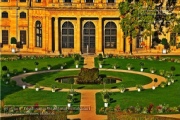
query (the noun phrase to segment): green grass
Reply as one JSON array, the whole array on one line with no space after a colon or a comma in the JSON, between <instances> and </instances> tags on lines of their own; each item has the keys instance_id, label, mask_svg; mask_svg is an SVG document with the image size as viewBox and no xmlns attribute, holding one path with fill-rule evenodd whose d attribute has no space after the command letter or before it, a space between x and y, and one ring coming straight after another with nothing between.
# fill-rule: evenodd
<instances>
[{"instance_id":1,"label":"green grass","mask_svg":"<svg viewBox=\"0 0 180 120\"><path fill-rule=\"evenodd\" d=\"M171 62L165 61L151 60L153 61L148 60L136 59L129 59L111 58L108 58L104 60L103 68L112 68L112 64L110 63L117 63L119 67L117 68L119 69L123 69L127 70L126 66L129 62L130 63L132 64L134 68L132 69L135 71L140 71L140 67L139 63L142 62L144 63L145 72L150 72L150 68L153 67L157 68L156 69L156 73L154 74L159 74L159 70L171 71L171 66L175 66L176 70L174 72L175 78L177 81L173 84L164 88L159 87L154 90L154 91L150 89L142 91L143 92L132 91L130 92L128 91L122 94L123 93L117 92L112 94L111 97L112 98L114 102L110 103L110 107L115 107L113 106L119 105L123 109L127 108L131 106L136 106L138 102L138 104L144 107L147 107L150 103L154 104L154 106L156 106L160 104L168 104L171 106L179 106L180 104L180 79L180 63ZM100 108L104 106L104 104L100 93L97 93L96 96L96 112L99 113ZM180 56L166 56L169 58L179 58ZM95 66L98 67L97 57L96 59L95 57Z\"/></svg>"},{"instance_id":2,"label":"green grass","mask_svg":"<svg viewBox=\"0 0 180 120\"><path fill-rule=\"evenodd\" d=\"M1 80L0 91L1 89L0 94L1 92L0 97L1 101L3 99L8 95L12 94L21 90L22 90L22 87L17 86L13 87L8 84L6 84L8 85L4 84Z\"/></svg>"},{"instance_id":3,"label":"green grass","mask_svg":"<svg viewBox=\"0 0 180 120\"><path fill-rule=\"evenodd\" d=\"M47 70L47 66L48 64L52 66L52 69L60 69L60 64L66 63L65 69L66 68L75 68L74 61L74 59L70 57L65 57L67 58L46 58L42 59L44 58L32 59L22 59L11 61L3 61L1 62L1 66L7 66L11 74L12 72L13 74L13 70L16 69L18 70L18 74L23 73L22 69L25 68L27 68L29 72L34 70L36 66L35 66L34 62L38 62L39 63L38 68L40 70ZM83 58L80 63L80 69L83 65ZM11 77L13 75L12 73Z\"/></svg>"},{"instance_id":4,"label":"green grass","mask_svg":"<svg viewBox=\"0 0 180 120\"><path fill-rule=\"evenodd\" d=\"M26 90L22 90L6 96L4 100L5 105L33 105L37 103L39 105L59 105L66 106L67 104L67 94L69 93L65 92L54 92L41 90L39 91L35 91L35 89L24 89ZM81 96L79 93L78 95L74 97L77 98L79 100L80 100ZM79 105L80 102L76 103L73 103L73 105Z\"/></svg>"},{"instance_id":5,"label":"green grass","mask_svg":"<svg viewBox=\"0 0 180 120\"><path fill-rule=\"evenodd\" d=\"M136 71L140 71L140 62L143 62L145 64L144 67L144 72L150 72L150 68L153 67L157 68L156 69L156 74L159 74L159 70L172 71L170 70L171 66L175 66L176 70L175 69L174 74L179 74L180 72L180 63L171 62L163 61L154 60L150 61L151 60L134 59L128 59L112 58L106 58L105 60L104 58L103 68L111 68L112 70L112 66L113 64L111 63L117 63L118 67L118 69L123 69L127 70L126 66L129 62L130 63L133 65L133 69L132 70ZM95 58L95 66L98 67L98 60L99 59ZM179 57L180 58L179 56L176 57Z\"/></svg>"},{"instance_id":6,"label":"green grass","mask_svg":"<svg viewBox=\"0 0 180 120\"><path fill-rule=\"evenodd\" d=\"M147 107L150 105L148 104L154 104L152 105L157 106L160 104L168 104L171 106L169 107L178 106L180 105L180 86L180 81L176 81L175 83L169 86L167 86L164 88L159 87L154 90L150 89L139 92L135 91L126 91L126 92L122 94L123 93L117 92L111 93L110 97L113 99L113 102L110 103L110 107L113 107L117 105L120 105L121 109L123 109L127 108L131 106L136 106L137 104L137 102L140 106ZM103 99L102 101L101 93L97 93L96 96L96 109L98 114L99 109L104 106Z\"/></svg>"},{"instance_id":7,"label":"green grass","mask_svg":"<svg viewBox=\"0 0 180 120\"><path fill-rule=\"evenodd\" d=\"M26 78L26 82L33 84L35 84L37 83L42 86L51 87L52 84L54 84L59 88L69 88L69 90L71 86L70 84L55 82L55 79L59 77L75 75L79 75L77 74L81 71L77 70L79 71L63 71L51 73L46 73L35 75L29 76ZM115 72L104 71L100 71L100 74L106 74L108 76L112 76L117 77L123 80L122 81L122 82L110 84L106 84L106 87L107 89L116 88L121 84L124 84L126 88L127 87L133 87L137 85L138 84L142 84L142 85L150 83L152 81L151 78L145 76L134 74L127 73ZM96 85L98 84L93 85L89 85L81 84L80 85L76 84L72 86L74 87L72 88L79 89L77 88L92 89L103 89L103 85L102 84Z\"/></svg>"}]
</instances>

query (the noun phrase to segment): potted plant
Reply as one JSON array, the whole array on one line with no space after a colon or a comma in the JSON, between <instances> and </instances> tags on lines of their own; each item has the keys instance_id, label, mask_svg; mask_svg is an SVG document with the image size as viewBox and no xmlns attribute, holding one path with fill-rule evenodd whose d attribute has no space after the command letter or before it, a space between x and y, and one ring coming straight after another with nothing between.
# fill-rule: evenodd
<instances>
[{"instance_id":1,"label":"potted plant","mask_svg":"<svg viewBox=\"0 0 180 120\"><path fill-rule=\"evenodd\" d=\"M63 69L65 67L66 63L62 63L61 65L60 63L60 68ZM78 64L79 66L79 63ZM78 68L78 67L77 66L77 68Z\"/></svg>"},{"instance_id":2,"label":"potted plant","mask_svg":"<svg viewBox=\"0 0 180 120\"><path fill-rule=\"evenodd\" d=\"M7 77L10 77L10 73L8 69L7 72Z\"/></svg>"},{"instance_id":3,"label":"potted plant","mask_svg":"<svg viewBox=\"0 0 180 120\"><path fill-rule=\"evenodd\" d=\"M103 61L98 61L99 65L99 68L102 68Z\"/></svg>"},{"instance_id":4,"label":"potted plant","mask_svg":"<svg viewBox=\"0 0 180 120\"><path fill-rule=\"evenodd\" d=\"M119 88L120 92L123 93L124 93L125 89L124 84L121 84Z\"/></svg>"},{"instance_id":5,"label":"potted plant","mask_svg":"<svg viewBox=\"0 0 180 120\"><path fill-rule=\"evenodd\" d=\"M13 48L11 49L14 54L16 51L15 47L14 49L14 44L17 44L17 41L15 37L12 37L11 40L11 44L13 44Z\"/></svg>"},{"instance_id":6,"label":"potted plant","mask_svg":"<svg viewBox=\"0 0 180 120\"><path fill-rule=\"evenodd\" d=\"M140 62L140 67L141 65L140 71L143 72L144 70L144 63L142 62Z\"/></svg>"},{"instance_id":7,"label":"potted plant","mask_svg":"<svg viewBox=\"0 0 180 120\"><path fill-rule=\"evenodd\" d=\"M150 70L151 73L155 73L156 69L153 67L151 67Z\"/></svg>"},{"instance_id":8,"label":"potted plant","mask_svg":"<svg viewBox=\"0 0 180 120\"><path fill-rule=\"evenodd\" d=\"M36 66L35 71L38 71L38 67L39 63L38 62L34 62L35 66Z\"/></svg>"},{"instance_id":9,"label":"potted plant","mask_svg":"<svg viewBox=\"0 0 180 120\"><path fill-rule=\"evenodd\" d=\"M174 77L172 75L170 79L172 84L173 82L174 84Z\"/></svg>"},{"instance_id":10,"label":"potted plant","mask_svg":"<svg viewBox=\"0 0 180 120\"><path fill-rule=\"evenodd\" d=\"M14 68L13 73L15 76L18 72L18 70L16 69L15 70Z\"/></svg>"},{"instance_id":11,"label":"potted plant","mask_svg":"<svg viewBox=\"0 0 180 120\"><path fill-rule=\"evenodd\" d=\"M74 89L71 88L69 91L69 93L72 97L74 94Z\"/></svg>"},{"instance_id":12,"label":"potted plant","mask_svg":"<svg viewBox=\"0 0 180 120\"><path fill-rule=\"evenodd\" d=\"M104 106L104 107L108 107L108 103L110 99L110 97L108 93L109 92L105 92L103 96Z\"/></svg>"},{"instance_id":13,"label":"potted plant","mask_svg":"<svg viewBox=\"0 0 180 120\"><path fill-rule=\"evenodd\" d=\"M113 66L114 69L118 68L117 67L117 63L114 63Z\"/></svg>"},{"instance_id":14,"label":"potted plant","mask_svg":"<svg viewBox=\"0 0 180 120\"><path fill-rule=\"evenodd\" d=\"M8 70L7 66L3 66L2 68L2 72L3 70L5 75L5 72L9 71Z\"/></svg>"},{"instance_id":15,"label":"potted plant","mask_svg":"<svg viewBox=\"0 0 180 120\"><path fill-rule=\"evenodd\" d=\"M166 71L165 76L165 77L170 78L172 76L172 72L170 71Z\"/></svg>"},{"instance_id":16,"label":"potted plant","mask_svg":"<svg viewBox=\"0 0 180 120\"><path fill-rule=\"evenodd\" d=\"M5 84L9 84L10 82L10 78L5 78L4 82L5 80Z\"/></svg>"},{"instance_id":17,"label":"potted plant","mask_svg":"<svg viewBox=\"0 0 180 120\"><path fill-rule=\"evenodd\" d=\"M172 75L172 77L175 70L175 67L173 66L171 66Z\"/></svg>"},{"instance_id":18,"label":"potted plant","mask_svg":"<svg viewBox=\"0 0 180 120\"><path fill-rule=\"evenodd\" d=\"M165 71L163 70L159 70L159 73L162 77L164 75Z\"/></svg>"},{"instance_id":19,"label":"potted plant","mask_svg":"<svg viewBox=\"0 0 180 120\"><path fill-rule=\"evenodd\" d=\"M163 88L167 85L166 84L165 82L161 82L160 86Z\"/></svg>"},{"instance_id":20,"label":"potted plant","mask_svg":"<svg viewBox=\"0 0 180 120\"><path fill-rule=\"evenodd\" d=\"M51 65L49 63L47 66L48 71L49 70L51 69Z\"/></svg>"},{"instance_id":21,"label":"potted plant","mask_svg":"<svg viewBox=\"0 0 180 120\"><path fill-rule=\"evenodd\" d=\"M154 82L154 86L151 88L154 90L156 88L155 85L158 81L157 77L156 79L155 77L153 81Z\"/></svg>"},{"instance_id":22,"label":"potted plant","mask_svg":"<svg viewBox=\"0 0 180 120\"><path fill-rule=\"evenodd\" d=\"M167 78L167 85L171 85L171 79L169 78Z\"/></svg>"},{"instance_id":23,"label":"potted plant","mask_svg":"<svg viewBox=\"0 0 180 120\"><path fill-rule=\"evenodd\" d=\"M38 85L40 84L36 84L35 86L35 90L38 91L39 91L40 86Z\"/></svg>"},{"instance_id":24,"label":"potted plant","mask_svg":"<svg viewBox=\"0 0 180 120\"><path fill-rule=\"evenodd\" d=\"M21 81L25 82L26 78L24 77L20 79L23 80ZM22 88L25 89L26 87L26 85L22 85Z\"/></svg>"},{"instance_id":25,"label":"potted plant","mask_svg":"<svg viewBox=\"0 0 180 120\"><path fill-rule=\"evenodd\" d=\"M23 72L26 73L27 71L27 69L25 68L23 68Z\"/></svg>"},{"instance_id":26,"label":"potted plant","mask_svg":"<svg viewBox=\"0 0 180 120\"><path fill-rule=\"evenodd\" d=\"M132 68L132 64L130 63L129 62L126 66L128 70L131 70Z\"/></svg>"},{"instance_id":27,"label":"potted plant","mask_svg":"<svg viewBox=\"0 0 180 120\"><path fill-rule=\"evenodd\" d=\"M57 86L53 85L50 87L52 88L52 92L55 92L56 87Z\"/></svg>"},{"instance_id":28,"label":"potted plant","mask_svg":"<svg viewBox=\"0 0 180 120\"><path fill-rule=\"evenodd\" d=\"M68 103L67 106L70 107L71 107L71 103L73 99L73 97L69 94L68 93L67 99Z\"/></svg>"},{"instance_id":29,"label":"potted plant","mask_svg":"<svg viewBox=\"0 0 180 120\"><path fill-rule=\"evenodd\" d=\"M76 60L75 63L76 68L80 67L79 66L79 60Z\"/></svg>"},{"instance_id":30,"label":"potted plant","mask_svg":"<svg viewBox=\"0 0 180 120\"><path fill-rule=\"evenodd\" d=\"M138 84L137 86L136 84L137 91L139 92L143 89L142 85Z\"/></svg>"}]
</instances>

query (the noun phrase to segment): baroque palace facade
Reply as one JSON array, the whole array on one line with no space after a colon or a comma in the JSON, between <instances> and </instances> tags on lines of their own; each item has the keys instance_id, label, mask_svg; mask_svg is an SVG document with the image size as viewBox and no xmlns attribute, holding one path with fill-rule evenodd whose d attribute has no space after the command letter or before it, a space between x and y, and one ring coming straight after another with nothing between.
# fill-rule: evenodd
<instances>
[{"instance_id":1,"label":"baroque palace facade","mask_svg":"<svg viewBox=\"0 0 180 120\"><path fill-rule=\"evenodd\" d=\"M18 40L16 41L23 46L19 51L25 52L50 53L60 54L77 53L93 53L97 54L102 53L108 53L117 54L125 52L129 52L129 43L123 39L123 34L119 24L120 18L120 14L118 8L118 4L123 0L0 0L0 34L1 52L10 52L13 46L11 43L11 38L14 37ZM144 40L142 38L137 40L133 40L133 51L136 51L138 49L143 49L140 43ZM151 42L146 42L148 48L151 46ZM170 38L170 34L165 37ZM176 4L180 4L180 2Z\"/></svg>"}]
</instances>

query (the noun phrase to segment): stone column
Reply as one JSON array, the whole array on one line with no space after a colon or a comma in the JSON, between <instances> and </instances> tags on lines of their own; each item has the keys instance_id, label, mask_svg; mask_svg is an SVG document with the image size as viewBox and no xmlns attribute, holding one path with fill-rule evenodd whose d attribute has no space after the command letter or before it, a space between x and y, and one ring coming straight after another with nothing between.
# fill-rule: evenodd
<instances>
[{"instance_id":1,"label":"stone column","mask_svg":"<svg viewBox=\"0 0 180 120\"><path fill-rule=\"evenodd\" d=\"M98 32L98 40L97 38L95 45L96 43L96 52L97 54L102 53L102 48L103 40L102 42L103 38L102 33L103 32L102 27L102 19L103 18L99 17L98 24L98 30L97 28Z\"/></svg>"},{"instance_id":2,"label":"stone column","mask_svg":"<svg viewBox=\"0 0 180 120\"><path fill-rule=\"evenodd\" d=\"M76 35L73 35L77 37L74 38L74 48L77 53L81 53L80 49L81 51L80 47L81 49L81 18L79 17L77 17L77 24L75 29L74 27L74 34Z\"/></svg>"},{"instance_id":3,"label":"stone column","mask_svg":"<svg viewBox=\"0 0 180 120\"><path fill-rule=\"evenodd\" d=\"M52 50L52 23L51 19L52 21L51 17L49 18L48 19L48 44L47 48L48 46L48 50L51 54Z\"/></svg>"},{"instance_id":4,"label":"stone column","mask_svg":"<svg viewBox=\"0 0 180 120\"><path fill-rule=\"evenodd\" d=\"M58 37L59 39L58 34L58 17L55 17L54 27L55 31L54 29L55 33L55 53L59 53L58 46L59 48L59 41Z\"/></svg>"}]
</instances>

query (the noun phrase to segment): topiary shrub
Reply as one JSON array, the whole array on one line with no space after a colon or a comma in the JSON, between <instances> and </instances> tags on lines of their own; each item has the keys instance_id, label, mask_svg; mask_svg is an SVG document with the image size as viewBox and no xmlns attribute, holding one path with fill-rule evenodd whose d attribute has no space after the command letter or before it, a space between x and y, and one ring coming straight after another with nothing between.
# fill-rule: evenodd
<instances>
[{"instance_id":1,"label":"topiary shrub","mask_svg":"<svg viewBox=\"0 0 180 120\"><path fill-rule=\"evenodd\" d=\"M99 69L97 68L87 69L89 68L81 68L81 70L78 77L77 82L79 84L95 84L100 83L100 80L98 79L99 75Z\"/></svg>"}]
</instances>

